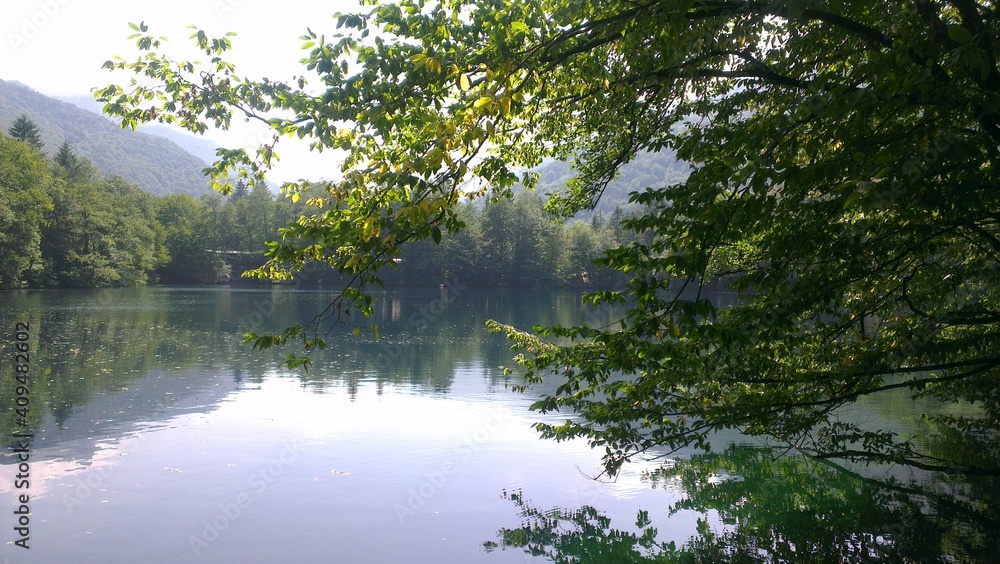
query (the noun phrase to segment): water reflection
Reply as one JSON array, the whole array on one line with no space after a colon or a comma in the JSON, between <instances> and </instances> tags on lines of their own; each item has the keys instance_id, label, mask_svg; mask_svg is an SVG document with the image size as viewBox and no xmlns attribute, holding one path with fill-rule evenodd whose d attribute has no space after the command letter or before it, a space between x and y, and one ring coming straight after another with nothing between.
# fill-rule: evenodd
<instances>
[{"instance_id":1,"label":"water reflection","mask_svg":"<svg viewBox=\"0 0 1000 564\"><path fill-rule=\"evenodd\" d=\"M700 515L696 534L683 543L663 541L648 513L640 510L633 526L612 521L594 507L541 509L520 491L502 495L516 507L523 523L518 527L500 529L497 539L484 542L487 551L517 549L558 562L711 562L756 561L781 562L922 562L926 561L991 562L1000 546L1000 511L996 502L998 484L996 478L945 478L941 476L914 476L913 480L881 479L870 468L854 470L801 456L750 446L732 446L721 453L692 456L645 474L651 488L679 489L684 495L670 506L670 515L693 511Z\"/></svg>"},{"instance_id":2,"label":"water reflection","mask_svg":"<svg viewBox=\"0 0 1000 564\"><path fill-rule=\"evenodd\" d=\"M840 469L759 449L740 448L687 460L665 469L632 464L615 484L587 479L600 471L600 454L581 442L541 442L530 425L542 417L526 411L533 398L509 393L498 367L511 361L507 343L481 327L488 317L511 325L607 323L615 312L582 309L578 293L460 290L454 286L384 293L372 320L358 320L360 337L348 327L335 327L309 373L282 371L283 351L253 351L241 344L244 331L275 331L308 318L325 305L331 294L318 291L158 288L65 292L8 292L0 295L0 327L30 318L33 380L29 426L35 434L32 491L38 547L30 555L41 561L156 561L190 561L199 538L209 545L197 553L208 561L273 560L372 561L522 561L523 551L556 559L609 557L615 561L684 553L705 560L796 556L814 550L817 560L874 556L890 561L937 553L977 560L997 538L997 483L989 480L896 476L894 483L881 483L859 469ZM905 402L858 406L863 415L884 428L923 433ZM942 435L931 446L945 459L949 448L961 449L966 459L997 457L995 443L983 437ZM15 422L11 377L0 379L0 424L7 443ZM0 501L8 503L13 491L10 454L0 455ZM480 544L500 527L505 527L489 553ZM2 352L0 374L10 374L13 355ZM498 498L499 490L526 492ZM721 446L739 438L732 436L715 441ZM521 527L510 503L521 509ZM380 325L376 341L369 324ZM238 506L238 521L227 516Z\"/></svg>"},{"instance_id":3,"label":"water reflection","mask_svg":"<svg viewBox=\"0 0 1000 564\"><path fill-rule=\"evenodd\" d=\"M287 351L252 351L241 343L243 332L275 332L315 315L331 297L326 292L296 292L279 289L250 290L163 288L136 288L116 290L45 292L6 292L0 310L0 326L9 327L17 320L33 319L32 348L35 352L33 403L46 406L60 428L72 413L89 405L103 411L101 396L114 396L114 407L105 414L143 420L188 396L202 394L202 403L209 403L230 389L199 380L205 372L230 372L233 382L258 384L279 365ZM505 381L497 368L510 358L503 340L485 333L481 322L490 317L525 326L535 322L567 324L580 321L579 296L573 293L519 293L466 289L442 288L385 292L372 319L351 320L363 329L358 337L351 334L352 326L330 327L329 348L315 356L313 370L296 375L307 390L322 392L334 383L346 382L349 395L356 394L359 383L375 380L381 389L388 384L406 385L429 393L448 393L454 384L456 372L475 370L500 386ZM4 402L13 397L13 379L3 379L1 403L3 429L12 428L15 416ZM30 427L40 426L43 409L31 410ZM10 371L11 354L0 355L0 370ZM378 324L378 341L369 325Z\"/></svg>"},{"instance_id":4,"label":"water reflection","mask_svg":"<svg viewBox=\"0 0 1000 564\"><path fill-rule=\"evenodd\" d=\"M283 351L256 352L241 344L242 332L277 330L316 312L330 295L322 292L168 288L139 288L88 292L8 292L0 296L0 327L29 318L32 328L31 486L32 548L25 562L88 561L187 561L196 556L207 561L294 560L341 561L465 561L494 559L481 551L477 541L505 520L504 506L489 493L497 487L540 486L560 499L589 500L605 508L629 501L637 488L593 485L576 468L598 469L599 460L585 444L553 445L539 441L526 406L531 400L507 391L497 366L510 359L505 341L482 330L481 321L491 316L524 326L533 322L574 323L580 319L579 296L569 293L540 293L517 297L505 292L481 293L467 288L457 300L440 288L386 293L372 321L380 325L378 341L365 323L359 338L338 327L310 373L292 373L280 368ZM9 449L0 456L0 508L7 512L19 492L12 482L14 462ZM9 404L11 379L0 380L0 430L9 446L15 415ZM0 354L0 372L9 373L12 354ZM0 562L7 554L9 534L1 533Z\"/></svg>"}]
</instances>

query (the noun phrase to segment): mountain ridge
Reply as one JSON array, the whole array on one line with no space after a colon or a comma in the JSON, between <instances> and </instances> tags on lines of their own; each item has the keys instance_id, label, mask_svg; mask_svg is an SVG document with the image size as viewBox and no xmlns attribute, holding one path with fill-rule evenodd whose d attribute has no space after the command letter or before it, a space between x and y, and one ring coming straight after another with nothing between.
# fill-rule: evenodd
<instances>
[{"instance_id":1,"label":"mountain ridge","mask_svg":"<svg viewBox=\"0 0 1000 564\"><path fill-rule=\"evenodd\" d=\"M20 82L0 80L0 130L5 132L22 113L34 122L44 143L43 151L50 155L54 154L65 140L76 153L92 161L104 174L120 176L151 194L158 196L180 193L199 196L211 193L208 179L202 170L207 166L205 161L168 139L146 133L123 130L116 124L102 115L82 108L76 104L42 94Z\"/></svg>"},{"instance_id":2,"label":"mountain ridge","mask_svg":"<svg viewBox=\"0 0 1000 564\"><path fill-rule=\"evenodd\" d=\"M216 151L219 145L206 138L182 132L163 125L155 124L143 124L136 128L138 132L156 136L169 140L191 154L199 158L207 166L213 163L216 159ZM57 96L56 99L67 102L87 111L104 116L110 121L115 122L102 113L103 104L97 101L90 96L82 95L73 95L71 96Z\"/></svg>"}]
</instances>

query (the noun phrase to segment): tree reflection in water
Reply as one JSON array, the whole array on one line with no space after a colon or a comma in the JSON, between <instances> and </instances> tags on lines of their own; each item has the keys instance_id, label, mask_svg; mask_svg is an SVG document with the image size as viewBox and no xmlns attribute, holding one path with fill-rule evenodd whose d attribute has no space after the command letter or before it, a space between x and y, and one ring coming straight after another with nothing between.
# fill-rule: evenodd
<instances>
[{"instance_id":1,"label":"tree reflection in water","mask_svg":"<svg viewBox=\"0 0 1000 564\"><path fill-rule=\"evenodd\" d=\"M904 480L884 472L875 478L871 468L849 469L832 463L770 449L733 445L724 452L695 456L663 466L645 476L653 488L679 488L685 497L670 507L670 515L689 509L701 513L696 534L679 547L675 542L661 542L645 511L640 511L633 529L612 528L611 520L589 505L576 510L543 510L532 505L521 492L502 494L517 506L523 523L520 527L500 529L497 540L484 543L485 550L517 549L558 562L745 562L749 561L808 562L991 562L1000 547L1000 490L995 477L925 475ZM723 526L709 525L709 515Z\"/></svg>"}]
</instances>

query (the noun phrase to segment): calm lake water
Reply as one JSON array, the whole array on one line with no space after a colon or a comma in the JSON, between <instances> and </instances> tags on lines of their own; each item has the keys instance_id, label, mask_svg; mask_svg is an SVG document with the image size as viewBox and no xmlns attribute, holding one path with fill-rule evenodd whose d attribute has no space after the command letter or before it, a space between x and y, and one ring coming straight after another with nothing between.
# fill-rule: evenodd
<instances>
[{"instance_id":1,"label":"calm lake water","mask_svg":"<svg viewBox=\"0 0 1000 564\"><path fill-rule=\"evenodd\" d=\"M512 356L502 337L487 334L481 322L489 318L519 326L606 321L611 312L584 310L578 293L519 290L478 290L455 287L382 292L374 318L364 321L359 337L340 327L306 374L279 368L284 351L258 352L240 343L244 331L276 330L308 319L326 305L332 293L320 291L156 287L100 291L0 292L0 320L5 342L12 341L17 322L30 322L31 377L29 413L22 423L14 410L14 350L6 348L1 360L4 441L16 448L9 435L19 428L31 431L29 485L17 487L18 462L11 447L0 458L0 562L363 562L519 562L538 558L528 552L578 551L580 525L608 555L623 545L612 529L634 535L653 529L651 539L682 545L705 530L741 533L748 518L794 520L795 511L816 510L847 535L816 542L871 544L877 552L907 536L927 535L900 525L919 518L922 509L866 489L866 480L792 457L774 457L759 449L724 450L729 443L746 443L737 435L718 437L719 456L698 459L703 465L660 470L663 460L632 463L614 482L592 480L600 471L600 454L581 442L543 442L530 425L543 417L528 410L536 395L510 392L500 369ZM917 433L921 424L906 403L857 406L858 413L885 428ZM30 495L29 550L16 546L15 513L20 495ZM764 519L759 526L762 538L782 527ZM367 325L379 324L378 342ZM872 514L872 523L859 518L859 511Z\"/></svg>"}]
</instances>

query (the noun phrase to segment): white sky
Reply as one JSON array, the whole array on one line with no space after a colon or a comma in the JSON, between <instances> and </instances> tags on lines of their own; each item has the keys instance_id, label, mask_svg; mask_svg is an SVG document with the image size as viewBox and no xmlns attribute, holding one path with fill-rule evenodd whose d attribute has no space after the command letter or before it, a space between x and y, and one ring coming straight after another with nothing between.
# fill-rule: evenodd
<instances>
[{"instance_id":1,"label":"white sky","mask_svg":"<svg viewBox=\"0 0 1000 564\"><path fill-rule=\"evenodd\" d=\"M362 11L355 0L283 0L278 2L261 0L162 0L155 2L129 0L4 0L0 5L0 79L19 81L46 95L90 95L91 88L128 80L100 68L103 62L118 54L128 60L136 58L138 51L127 38L132 32L127 23L145 21L151 34L169 37L167 52L179 59L199 58L190 47L188 24L195 24L213 36L234 30L233 50L228 58L242 77L288 80L307 71L298 62L306 53L299 48L307 26L317 33L331 35L336 31L332 13ZM283 158L270 178L277 181L336 176L337 158L331 153L309 153L306 146L284 137L277 151ZM206 136L221 145L236 148L249 145L261 132L242 125L232 133L209 132Z\"/></svg>"}]
</instances>

